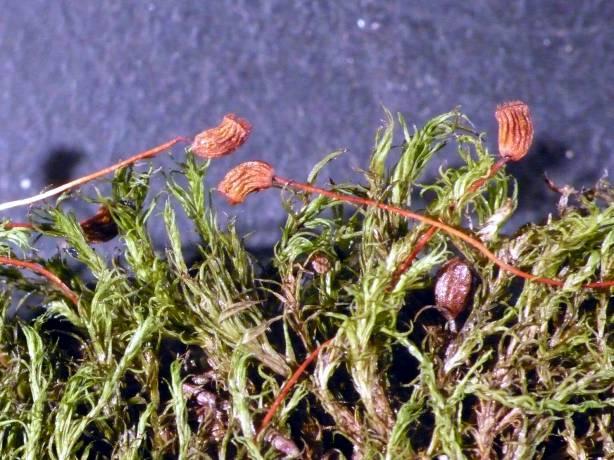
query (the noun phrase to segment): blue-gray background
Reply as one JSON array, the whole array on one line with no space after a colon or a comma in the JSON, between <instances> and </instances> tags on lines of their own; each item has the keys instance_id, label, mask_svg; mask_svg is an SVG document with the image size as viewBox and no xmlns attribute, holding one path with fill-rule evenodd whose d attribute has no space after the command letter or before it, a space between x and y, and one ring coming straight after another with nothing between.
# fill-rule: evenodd
<instances>
[{"instance_id":1,"label":"blue-gray background","mask_svg":"<svg viewBox=\"0 0 614 460\"><path fill-rule=\"evenodd\" d=\"M497 141L493 107L502 100L523 99L532 106L537 138L529 158L511 168L521 182L520 222L542 218L554 209L555 195L544 187L542 173L546 170L555 180L579 187L592 185L612 163L614 112L612 101L614 64L614 3L610 0L578 1L334 1L294 2L284 1L92 1L0 0L0 201L31 195L50 183L58 183L96 169L180 134L189 135L218 123L224 113L233 111L251 120L255 128L249 142L233 156L215 164L212 184L228 167L246 159L261 158L275 164L279 174L303 179L312 165L326 153L342 147L349 151L326 172L338 180L357 178L355 170L366 165L375 130L383 117L382 105L405 114L409 121L418 124L459 104L479 128L488 132L490 147ZM284 216L276 191L270 191L249 199L248 205L233 210L243 231L255 231L251 244L267 246ZM5 214L18 218L24 209Z\"/></svg>"}]
</instances>

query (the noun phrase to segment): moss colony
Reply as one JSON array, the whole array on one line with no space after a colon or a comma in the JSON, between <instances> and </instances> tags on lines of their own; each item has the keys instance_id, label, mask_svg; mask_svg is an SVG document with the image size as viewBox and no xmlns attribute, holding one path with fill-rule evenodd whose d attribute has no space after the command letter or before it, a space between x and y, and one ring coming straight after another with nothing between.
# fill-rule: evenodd
<instances>
[{"instance_id":1,"label":"moss colony","mask_svg":"<svg viewBox=\"0 0 614 460\"><path fill-rule=\"evenodd\" d=\"M249 134L249 123L229 116L220 127L200 134L176 172L166 175L166 193L149 189L150 180L161 171L130 166L116 170L111 195L91 198L101 206L96 216L81 222L61 208L71 196L35 208L31 222L0 224L1 283L0 362L0 454L2 458L359 458L581 458L614 457L614 311L609 280L614 279L614 193L606 182L579 193L563 188L558 215L543 225L527 224L511 237L499 232L516 207L517 188L504 167L505 161L521 161L533 136L526 105L521 112L498 113L500 157L491 156L465 116L455 111L435 117L419 129L410 130L401 116L380 128L363 184L334 185L326 196L314 185L334 153L318 164L303 184L276 176L272 166L256 161L256 170L242 164L219 189L237 203L252 191L279 186L288 215L271 261L255 261L232 226L218 227L205 179L212 160L204 159L209 145L224 153L238 147ZM197 260L187 263L175 215L187 214L199 239ZM460 167L443 166L433 182L424 183L423 171L445 144L458 151ZM48 259L40 258L34 246L53 237L69 248ZM155 252L148 228L164 225L167 235L166 250ZM418 192L427 202L422 222L406 218ZM116 236L122 251L106 256L93 244ZM403 141L393 148L394 129Z\"/></svg>"}]
</instances>

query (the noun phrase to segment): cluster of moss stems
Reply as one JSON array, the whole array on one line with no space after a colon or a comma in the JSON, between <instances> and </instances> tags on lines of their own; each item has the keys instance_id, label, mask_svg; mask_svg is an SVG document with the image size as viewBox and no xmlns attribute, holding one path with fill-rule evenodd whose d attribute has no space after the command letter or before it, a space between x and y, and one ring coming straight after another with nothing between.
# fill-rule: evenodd
<instances>
[{"instance_id":1,"label":"cluster of moss stems","mask_svg":"<svg viewBox=\"0 0 614 460\"><path fill-rule=\"evenodd\" d=\"M603 182L586 192L566 197L558 215L542 225L528 224L509 237L501 231L516 207L517 191L514 180L491 155L464 115L452 110L411 131L403 118L389 118L378 132L364 182L324 188L315 185L327 164L340 155L337 151L320 161L304 183L274 175L288 214L270 260L255 260L232 223L220 227L205 180L212 163L195 158L189 148L174 172L119 165L108 194L87 198L108 210L119 235L109 251L92 244L76 216L65 210L70 195L62 195L56 204L38 206L24 225L6 222L0 228L0 252L3 312L0 326L0 450L2 457L49 458L390 458L590 458L614 456L614 365L613 313L609 287L614 276L614 212L609 185ZM445 319L432 308L434 273L453 256L469 262L476 280L467 309L458 317L458 333L451 332ZM427 165L446 150L459 155L432 180L425 172ZM63 249L42 258L36 235L62 242ZM141 154L146 160L185 139L178 138ZM427 203L424 214L410 210L420 192ZM152 178L164 178L164 193L149 188ZM183 223L187 217L198 242L189 250L185 242L194 240ZM163 226L165 241L154 243L152 232ZM44 276L48 283L19 270L15 264Z\"/></svg>"}]
</instances>

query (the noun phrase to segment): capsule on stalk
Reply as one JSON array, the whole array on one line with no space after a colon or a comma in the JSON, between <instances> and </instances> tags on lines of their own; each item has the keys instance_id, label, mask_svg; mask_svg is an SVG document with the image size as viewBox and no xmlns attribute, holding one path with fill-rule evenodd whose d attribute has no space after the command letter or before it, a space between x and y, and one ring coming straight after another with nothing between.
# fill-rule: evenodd
<instances>
[{"instance_id":1,"label":"capsule on stalk","mask_svg":"<svg viewBox=\"0 0 614 460\"><path fill-rule=\"evenodd\" d=\"M443 266L436 275L435 292L436 309L448 320L451 332L456 332L456 325L455 320L464 310L467 306L472 287L473 277L470 267L466 262L457 257L452 259L443 265Z\"/></svg>"},{"instance_id":2,"label":"capsule on stalk","mask_svg":"<svg viewBox=\"0 0 614 460\"><path fill-rule=\"evenodd\" d=\"M249 194L255 192L269 188L273 186L274 170L268 163L261 161L248 161L238 165L229 171L218 185L217 189L222 195L226 197L229 203L233 205L242 203Z\"/></svg>"},{"instance_id":3,"label":"capsule on stalk","mask_svg":"<svg viewBox=\"0 0 614 460\"><path fill-rule=\"evenodd\" d=\"M499 152L502 158L511 161L519 161L527 154L532 142L534 133L534 129L529 108L527 104L521 101L512 101L503 104L497 107L495 115L499 126Z\"/></svg>"},{"instance_id":4,"label":"capsule on stalk","mask_svg":"<svg viewBox=\"0 0 614 460\"><path fill-rule=\"evenodd\" d=\"M218 126L204 131L195 137L190 149L194 154L202 158L216 158L230 154L244 144L251 132L251 125L248 121L233 114L227 114Z\"/></svg>"}]
</instances>

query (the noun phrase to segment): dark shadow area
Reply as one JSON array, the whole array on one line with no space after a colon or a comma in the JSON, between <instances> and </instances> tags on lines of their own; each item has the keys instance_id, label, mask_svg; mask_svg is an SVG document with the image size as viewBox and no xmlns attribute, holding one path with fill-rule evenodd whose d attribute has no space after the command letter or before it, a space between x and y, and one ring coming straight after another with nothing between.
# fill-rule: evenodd
<instances>
[{"instance_id":1,"label":"dark shadow area","mask_svg":"<svg viewBox=\"0 0 614 460\"><path fill-rule=\"evenodd\" d=\"M85 157L85 152L77 148L66 146L61 146L51 149L48 155L42 166L42 172L45 186L58 186L73 179L73 171Z\"/></svg>"},{"instance_id":2,"label":"dark shadow area","mask_svg":"<svg viewBox=\"0 0 614 460\"><path fill-rule=\"evenodd\" d=\"M544 173L552 174L565 168L568 161L565 155L570 146L560 141L545 137L537 137L528 155L517 163L509 163L507 167L510 174L517 180L519 189L517 213L521 214L526 218L524 222L514 221L513 225L514 229L530 221L537 223L546 218L547 214L555 209L558 198L546 185L544 179Z\"/></svg>"}]
</instances>

